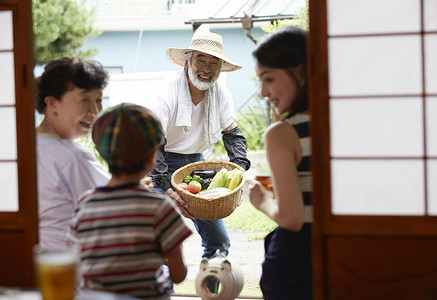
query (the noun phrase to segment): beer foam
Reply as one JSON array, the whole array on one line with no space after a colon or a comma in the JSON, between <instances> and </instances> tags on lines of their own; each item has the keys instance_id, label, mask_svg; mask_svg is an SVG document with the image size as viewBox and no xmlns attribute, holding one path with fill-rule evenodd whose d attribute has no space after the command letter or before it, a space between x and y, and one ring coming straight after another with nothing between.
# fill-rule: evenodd
<instances>
[{"instance_id":1,"label":"beer foam","mask_svg":"<svg viewBox=\"0 0 437 300\"><path fill-rule=\"evenodd\" d=\"M72 252L61 252L43 253L39 254L37 258L37 262L40 264L49 265L61 265L72 264L76 262L77 260L77 255L75 252L71 251Z\"/></svg>"}]
</instances>

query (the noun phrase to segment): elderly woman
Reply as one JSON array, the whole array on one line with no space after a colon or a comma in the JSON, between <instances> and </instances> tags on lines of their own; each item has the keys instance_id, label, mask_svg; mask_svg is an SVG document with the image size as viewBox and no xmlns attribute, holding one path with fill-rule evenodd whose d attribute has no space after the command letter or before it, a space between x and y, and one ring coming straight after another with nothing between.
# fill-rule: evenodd
<instances>
[{"instance_id":1,"label":"elderly woman","mask_svg":"<svg viewBox=\"0 0 437 300\"><path fill-rule=\"evenodd\" d=\"M65 57L51 61L47 64L43 73L37 80L37 109L39 113L44 114L43 122L36 128L37 137L36 142L38 188L39 238L42 247L54 249L64 247L67 240L67 232L72 218L76 200L87 190L107 183L109 179L109 173L89 150L72 141L77 138L86 137L90 131L93 119L102 110L102 91L107 83L107 74L99 63L72 57Z\"/></svg>"}]
</instances>

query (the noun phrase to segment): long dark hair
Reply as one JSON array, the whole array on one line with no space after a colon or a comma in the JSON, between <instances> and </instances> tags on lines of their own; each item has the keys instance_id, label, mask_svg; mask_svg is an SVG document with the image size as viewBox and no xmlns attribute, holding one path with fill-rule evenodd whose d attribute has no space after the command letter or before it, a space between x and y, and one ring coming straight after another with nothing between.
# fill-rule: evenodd
<instances>
[{"instance_id":1,"label":"long dark hair","mask_svg":"<svg viewBox=\"0 0 437 300\"><path fill-rule=\"evenodd\" d=\"M290 109L288 116L291 116L308 110L307 87L307 73L306 44L307 34L304 30L294 27L287 27L274 32L265 39L261 41L252 53L255 59L262 65L268 68L272 68L285 69L292 78L295 78L291 70L293 68L302 65L304 72L305 82L298 97Z\"/></svg>"}]
</instances>

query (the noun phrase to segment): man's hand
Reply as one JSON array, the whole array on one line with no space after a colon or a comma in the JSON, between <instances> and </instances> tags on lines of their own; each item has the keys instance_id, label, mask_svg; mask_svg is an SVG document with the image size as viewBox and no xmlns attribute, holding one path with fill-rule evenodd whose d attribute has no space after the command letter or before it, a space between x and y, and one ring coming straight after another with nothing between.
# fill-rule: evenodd
<instances>
[{"instance_id":1,"label":"man's hand","mask_svg":"<svg viewBox=\"0 0 437 300\"><path fill-rule=\"evenodd\" d=\"M171 188L164 192L173 200L179 209L182 215L187 218L191 219L195 219L187 210L186 208L188 207L188 203L183 200L179 195L177 192L176 192Z\"/></svg>"},{"instance_id":2,"label":"man's hand","mask_svg":"<svg viewBox=\"0 0 437 300\"><path fill-rule=\"evenodd\" d=\"M244 185L241 189L239 201L237 205L238 208L241 204L242 204L244 191Z\"/></svg>"}]
</instances>

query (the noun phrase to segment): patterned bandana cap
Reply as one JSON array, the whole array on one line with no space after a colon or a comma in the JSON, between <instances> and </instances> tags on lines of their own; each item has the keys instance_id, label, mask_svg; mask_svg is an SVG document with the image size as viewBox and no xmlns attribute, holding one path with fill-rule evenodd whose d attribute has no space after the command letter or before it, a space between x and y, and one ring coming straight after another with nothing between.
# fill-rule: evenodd
<instances>
[{"instance_id":1,"label":"patterned bandana cap","mask_svg":"<svg viewBox=\"0 0 437 300\"><path fill-rule=\"evenodd\" d=\"M153 150L164 144L165 139L162 131L160 122L156 116L147 108L129 103L123 103L112 107L102 112L96 119L93 125L92 133L92 137L97 149L104 160L111 166L121 168L128 168L133 166L145 159Z\"/></svg>"}]
</instances>

